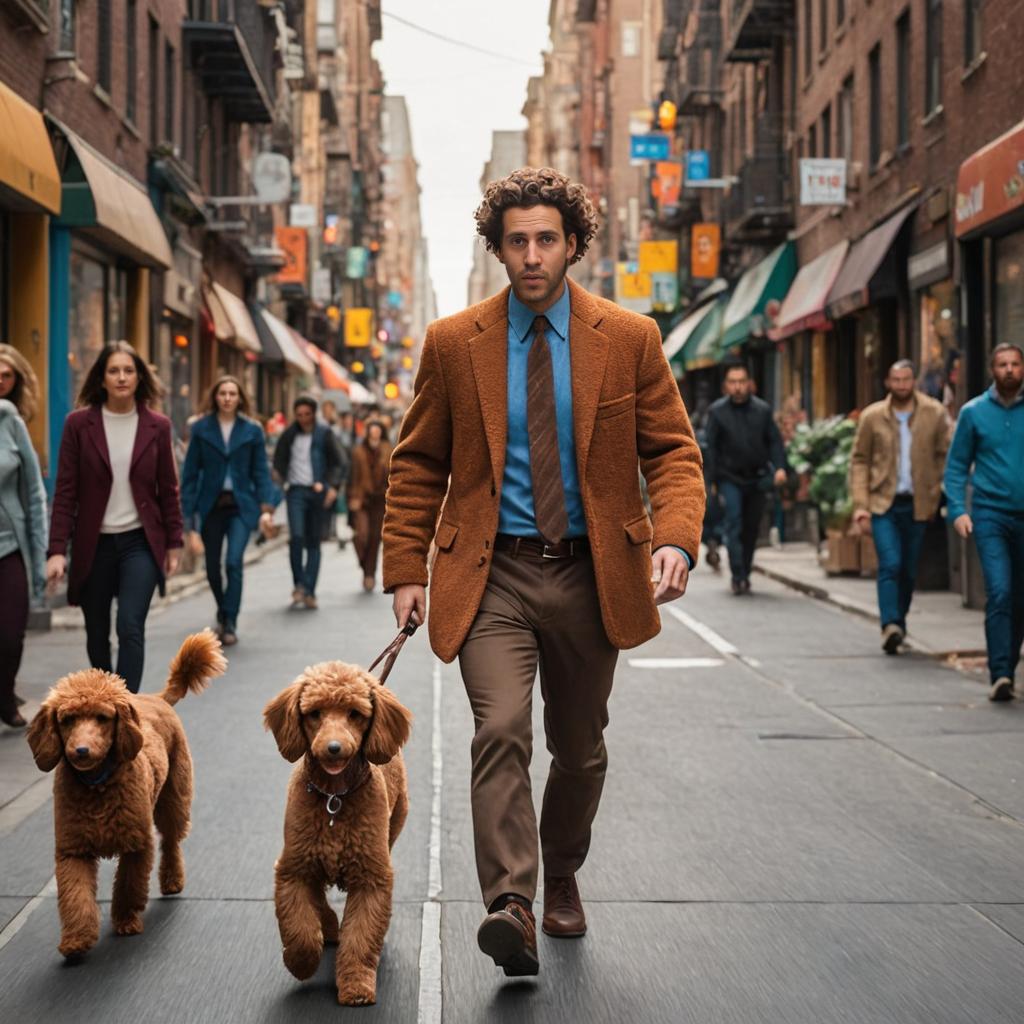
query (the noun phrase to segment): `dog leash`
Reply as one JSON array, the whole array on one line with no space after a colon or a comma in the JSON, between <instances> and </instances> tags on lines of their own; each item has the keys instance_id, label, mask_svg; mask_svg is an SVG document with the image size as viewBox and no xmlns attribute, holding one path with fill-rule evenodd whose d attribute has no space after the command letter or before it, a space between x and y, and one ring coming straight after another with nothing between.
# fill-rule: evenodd
<instances>
[{"instance_id":1,"label":"dog leash","mask_svg":"<svg viewBox=\"0 0 1024 1024\"><path fill-rule=\"evenodd\" d=\"M367 670L372 673L375 667L384 661L384 666L378 677L379 684L384 684L406 640L416 632L418 626L410 620L394 639L374 661Z\"/></svg>"}]
</instances>

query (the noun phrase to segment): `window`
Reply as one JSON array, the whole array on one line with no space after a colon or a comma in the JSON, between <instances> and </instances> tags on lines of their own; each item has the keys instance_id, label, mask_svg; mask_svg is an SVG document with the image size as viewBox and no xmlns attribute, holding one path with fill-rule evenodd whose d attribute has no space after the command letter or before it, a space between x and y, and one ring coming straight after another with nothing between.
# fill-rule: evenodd
<instances>
[{"instance_id":1,"label":"window","mask_svg":"<svg viewBox=\"0 0 1024 1024\"><path fill-rule=\"evenodd\" d=\"M60 0L59 7L58 46L58 52L65 54L76 54L76 39L75 30L76 26L75 5L74 0Z\"/></svg>"},{"instance_id":2,"label":"window","mask_svg":"<svg viewBox=\"0 0 1024 1024\"><path fill-rule=\"evenodd\" d=\"M164 64L164 112L165 116L164 131L164 137L166 142L173 144L175 140L175 112L176 106L175 75L176 71L175 62L175 50L168 41L165 45Z\"/></svg>"},{"instance_id":3,"label":"window","mask_svg":"<svg viewBox=\"0 0 1024 1024\"><path fill-rule=\"evenodd\" d=\"M808 130L808 157L815 158L819 156L817 144L817 126L812 124Z\"/></svg>"},{"instance_id":4,"label":"window","mask_svg":"<svg viewBox=\"0 0 1024 1024\"><path fill-rule=\"evenodd\" d=\"M125 41L126 77L126 97L125 114L127 119L134 122L136 118L137 68L137 5L136 0L127 0L126 11Z\"/></svg>"},{"instance_id":5,"label":"window","mask_svg":"<svg viewBox=\"0 0 1024 1024\"><path fill-rule=\"evenodd\" d=\"M981 12L982 0L964 0L964 63L966 67L978 60L982 52L982 23Z\"/></svg>"},{"instance_id":6,"label":"window","mask_svg":"<svg viewBox=\"0 0 1024 1024\"><path fill-rule=\"evenodd\" d=\"M942 0L926 0L925 109L926 115L935 111L942 103L941 81L942 39Z\"/></svg>"},{"instance_id":7,"label":"window","mask_svg":"<svg viewBox=\"0 0 1024 1024\"><path fill-rule=\"evenodd\" d=\"M828 48L829 14L829 0L820 0L819 11L819 52L823 53Z\"/></svg>"},{"instance_id":8,"label":"window","mask_svg":"<svg viewBox=\"0 0 1024 1024\"><path fill-rule=\"evenodd\" d=\"M845 0L836 0L836 20L837 28L845 23Z\"/></svg>"},{"instance_id":9,"label":"window","mask_svg":"<svg viewBox=\"0 0 1024 1024\"><path fill-rule=\"evenodd\" d=\"M832 112L831 103L824 108L821 117L821 156L829 159L832 155Z\"/></svg>"},{"instance_id":10,"label":"window","mask_svg":"<svg viewBox=\"0 0 1024 1024\"><path fill-rule=\"evenodd\" d=\"M151 144L155 146L158 140L159 81L158 73L159 69L159 27L156 21L150 16L148 20L148 71L149 93L149 131Z\"/></svg>"},{"instance_id":11,"label":"window","mask_svg":"<svg viewBox=\"0 0 1024 1024\"><path fill-rule=\"evenodd\" d=\"M844 80L839 97L839 109L838 113L839 123L839 155L849 162L853 157L853 110L854 80L852 74Z\"/></svg>"},{"instance_id":12,"label":"window","mask_svg":"<svg viewBox=\"0 0 1024 1024\"><path fill-rule=\"evenodd\" d=\"M621 26L621 57L626 58L635 58L640 56L643 22L631 21L624 21Z\"/></svg>"},{"instance_id":13,"label":"window","mask_svg":"<svg viewBox=\"0 0 1024 1024\"><path fill-rule=\"evenodd\" d=\"M111 17L111 0L98 0L97 9L97 65L96 80L98 85L109 94L111 87L111 36L112 32Z\"/></svg>"},{"instance_id":14,"label":"window","mask_svg":"<svg viewBox=\"0 0 1024 1024\"><path fill-rule=\"evenodd\" d=\"M804 0L804 32L803 36L804 48L804 70L805 78L809 78L813 70L812 22L813 14L813 0Z\"/></svg>"},{"instance_id":15,"label":"window","mask_svg":"<svg viewBox=\"0 0 1024 1024\"><path fill-rule=\"evenodd\" d=\"M905 11L896 23L896 50L897 132L897 147L909 146L910 121L910 34L909 11Z\"/></svg>"},{"instance_id":16,"label":"window","mask_svg":"<svg viewBox=\"0 0 1024 1024\"><path fill-rule=\"evenodd\" d=\"M869 161L872 168L877 167L881 156L881 74L880 45L876 45L869 54Z\"/></svg>"}]
</instances>

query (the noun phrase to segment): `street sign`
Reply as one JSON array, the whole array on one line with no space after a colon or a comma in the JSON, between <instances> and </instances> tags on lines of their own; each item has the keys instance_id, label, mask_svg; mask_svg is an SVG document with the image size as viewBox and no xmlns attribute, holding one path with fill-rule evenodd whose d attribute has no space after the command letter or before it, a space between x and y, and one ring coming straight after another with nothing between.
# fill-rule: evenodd
<instances>
[{"instance_id":1,"label":"street sign","mask_svg":"<svg viewBox=\"0 0 1024 1024\"><path fill-rule=\"evenodd\" d=\"M274 203L286 201L291 193L291 172L290 161L285 155L271 152L261 152L254 158L252 171L253 185L260 200L266 203Z\"/></svg>"},{"instance_id":2,"label":"street sign","mask_svg":"<svg viewBox=\"0 0 1024 1024\"><path fill-rule=\"evenodd\" d=\"M280 225L275 228L275 241L278 247L285 255L285 264L275 278L278 284L306 285L308 253L308 234L306 229Z\"/></svg>"},{"instance_id":3,"label":"street sign","mask_svg":"<svg viewBox=\"0 0 1024 1024\"><path fill-rule=\"evenodd\" d=\"M331 272L329 268L318 265L313 268L312 275L311 296L314 302L326 304L331 300Z\"/></svg>"},{"instance_id":4,"label":"street sign","mask_svg":"<svg viewBox=\"0 0 1024 1024\"><path fill-rule=\"evenodd\" d=\"M360 279L366 276L368 264L368 250L364 247L358 246L354 246L347 249L346 260L346 277L350 279Z\"/></svg>"},{"instance_id":5,"label":"street sign","mask_svg":"<svg viewBox=\"0 0 1024 1024\"><path fill-rule=\"evenodd\" d=\"M291 227L312 228L317 226L317 214L316 207L312 204L304 204L294 203L290 205L289 219Z\"/></svg>"},{"instance_id":6,"label":"street sign","mask_svg":"<svg viewBox=\"0 0 1024 1024\"><path fill-rule=\"evenodd\" d=\"M686 172L685 176L687 183L708 180L710 176L710 155L708 150L691 150L686 153Z\"/></svg>"},{"instance_id":7,"label":"street sign","mask_svg":"<svg viewBox=\"0 0 1024 1024\"><path fill-rule=\"evenodd\" d=\"M800 161L800 205L829 205L846 204L846 161L842 159L804 158Z\"/></svg>"},{"instance_id":8,"label":"street sign","mask_svg":"<svg viewBox=\"0 0 1024 1024\"><path fill-rule=\"evenodd\" d=\"M369 347L371 339L373 314L370 308L350 308L345 311L344 336L345 347Z\"/></svg>"},{"instance_id":9,"label":"street sign","mask_svg":"<svg viewBox=\"0 0 1024 1024\"><path fill-rule=\"evenodd\" d=\"M616 268L615 301L620 305L635 312L646 313L650 311L652 286L650 274L639 271L636 262L618 262Z\"/></svg>"},{"instance_id":10,"label":"street sign","mask_svg":"<svg viewBox=\"0 0 1024 1024\"><path fill-rule=\"evenodd\" d=\"M691 277L698 279L713 279L718 276L721 242L719 225L715 223L695 223L691 229Z\"/></svg>"},{"instance_id":11,"label":"street sign","mask_svg":"<svg viewBox=\"0 0 1024 1024\"><path fill-rule=\"evenodd\" d=\"M678 265L678 242L674 240L664 240L660 241L640 241L638 248L638 263L640 271L646 273L676 273Z\"/></svg>"},{"instance_id":12,"label":"street sign","mask_svg":"<svg viewBox=\"0 0 1024 1024\"><path fill-rule=\"evenodd\" d=\"M679 299L678 276L676 271L659 271L651 273L652 293L652 310L656 312L671 312L675 310Z\"/></svg>"},{"instance_id":13,"label":"street sign","mask_svg":"<svg viewBox=\"0 0 1024 1024\"><path fill-rule=\"evenodd\" d=\"M670 139L667 134L654 132L640 135L634 134L630 136L630 159L641 161L663 161L668 159L670 154Z\"/></svg>"}]
</instances>

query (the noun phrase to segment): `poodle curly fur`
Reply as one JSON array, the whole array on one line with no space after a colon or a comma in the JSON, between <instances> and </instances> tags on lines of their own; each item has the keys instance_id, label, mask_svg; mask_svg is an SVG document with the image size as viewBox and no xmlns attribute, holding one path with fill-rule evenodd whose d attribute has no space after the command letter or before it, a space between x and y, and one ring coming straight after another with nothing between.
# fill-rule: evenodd
<instances>
[{"instance_id":1,"label":"poodle curly fur","mask_svg":"<svg viewBox=\"0 0 1024 1024\"><path fill-rule=\"evenodd\" d=\"M94 668L68 675L54 684L26 734L37 766L45 773L57 768L54 783L56 873L62 933L58 949L66 957L77 957L88 951L99 939L100 914L96 898L98 863L100 857L119 857L110 912L116 934L141 934L154 856L154 823L161 834L160 888L164 896L181 892L186 877L180 844L189 831L193 789L191 756L181 721L172 708L187 692L199 692L227 667L219 642L209 629L187 638L172 662L165 688L160 695L133 695L118 676Z\"/></svg>"},{"instance_id":2,"label":"poodle curly fur","mask_svg":"<svg viewBox=\"0 0 1024 1024\"><path fill-rule=\"evenodd\" d=\"M404 823L408 809L406 774L399 748L408 740L412 715L389 690L358 666L335 661L313 666L265 706L264 724L273 734L283 758L297 764L290 781L285 818L283 851L275 866L275 905L286 967L301 981L314 975L327 943L337 942L336 981L341 1005L365 1005L375 1003L377 967L391 915L393 879L390 851ZM342 926L327 901L326 891L333 884L348 892ZM332 803L334 814L329 813L326 795L347 788L350 779L357 785Z\"/></svg>"}]
</instances>

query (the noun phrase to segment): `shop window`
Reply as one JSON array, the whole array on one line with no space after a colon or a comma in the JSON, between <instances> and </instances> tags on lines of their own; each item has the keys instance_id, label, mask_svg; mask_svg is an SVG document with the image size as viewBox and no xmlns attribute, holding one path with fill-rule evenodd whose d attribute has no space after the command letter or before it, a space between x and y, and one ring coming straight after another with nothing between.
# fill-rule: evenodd
<instances>
[{"instance_id":1,"label":"shop window","mask_svg":"<svg viewBox=\"0 0 1024 1024\"><path fill-rule=\"evenodd\" d=\"M881 138L881 74L880 45L876 45L869 54L869 155L870 165L872 169L876 168L880 160L882 147Z\"/></svg>"},{"instance_id":2,"label":"shop window","mask_svg":"<svg viewBox=\"0 0 1024 1024\"><path fill-rule=\"evenodd\" d=\"M77 396L86 374L107 341L125 339L127 335L127 275L125 271L110 266L89 254L72 249L70 265L69 351L69 377L72 399Z\"/></svg>"},{"instance_id":3,"label":"shop window","mask_svg":"<svg viewBox=\"0 0 1024 1024\"><path fill-rule=\"evenodd\" d=\"M995 328L992 346L1006 342L1020 344L1024 334L1024 230L996 240L994 247L995 273Z\"/></svg>"},{"instance_id":4,"label":"shop window","mask_svg":"<svg viewBox=\"0 0 1024 1024\"><path fill-rule=\"evenodd\" d=\"M982 0L965 0L964 5L964 65L969 66L979 60L983 51L982 42Z\"/></svg>"},{"instance_id":5,"label":"shop window","mask_svg":"<svg viewBox=\"0 0 1024 1024\"><path fill-rule=\"evenodd\" d=\"M909 11L905 11L896 24L896 51L897 129L897 147L909 146L910 134L910 30Z\"/></svg>"},{"instance_id":6,"label":"shop window","mask_svg":"<svg viewBox=\"0 0 1024 1024\"><path fill-rule=\"evenodd\" d=\"M935 111L942 104L941 74L942 48L942 0L926 0L925 113L927 115Z\"/></svg>"},{"instance_id":7,"label":"shop window","mask_svg":"<svg viewBox=\"0 0 1024 1024\"><path fill-rule=\"evenodd\" d=\"M953 281L947 280L929 286L919 291L919 312L920 352L918 360L920 375L918 385L922 391L943 403L954 421L959 409L957 394L961 360L957 344L959 322L958 313L958 289Z\"/></svg>"}]
</instances>

